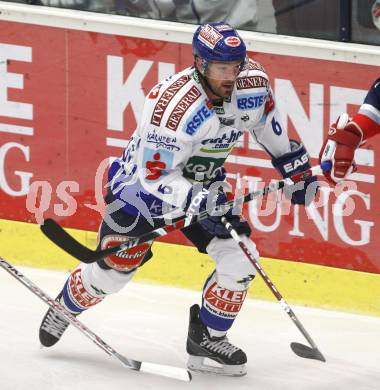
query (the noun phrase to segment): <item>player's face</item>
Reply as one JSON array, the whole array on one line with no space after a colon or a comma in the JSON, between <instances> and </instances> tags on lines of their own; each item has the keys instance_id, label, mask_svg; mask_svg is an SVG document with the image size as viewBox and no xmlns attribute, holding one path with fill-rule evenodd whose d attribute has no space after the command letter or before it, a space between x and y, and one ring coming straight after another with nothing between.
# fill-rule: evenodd
<instances>
[{"instance_id":1,"label":"player's face","mask_svg":"<svg viewBox=\"0 0 380 390\"><path fill-rule=\"evenodd\" d=\"M239 75L241 68L241 61L221 62L216 61L214 62L210 62L207 67L205 76L207 79L211 87L219 96L223 97L227 97L231 96L237 76Z\"/></svg>"}]
</instances>

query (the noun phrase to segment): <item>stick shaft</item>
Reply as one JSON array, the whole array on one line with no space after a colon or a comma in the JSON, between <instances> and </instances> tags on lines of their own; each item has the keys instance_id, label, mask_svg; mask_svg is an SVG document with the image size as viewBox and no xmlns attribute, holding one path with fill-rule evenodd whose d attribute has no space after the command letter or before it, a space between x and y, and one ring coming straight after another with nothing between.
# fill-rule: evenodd
<instances>
[{"instance_id":1,"label":"stick shaft","mask_svg":"<svg viewBox=\"0 0 380 390\"><path fill-rule=\"evenodd\" d=\"M0 266L22 284L29 290L47 304L51 308L57 312L75 327L83 334L96 344L100 348L110 356L112 356L119 360L123 365L133 369L139 369L139 362L126 358L119 354L110 346L80 321L46 293L3 258L0 257Z\"/></svg>"},{"instance_id":2,"label":"stick shaft","mask_svg":"<svg viewBox=\"0 0 380 390\"><path fill-rule=\"evenodd\" d=\"M47 294L8 262L0 256L0 266L22 284L29 290L43 301L52 309L58 313L68 321L72 325L75 327L108 355L116 359L126 368L134 370L176 379L187 382L191 381L191 375L186 369L165 365L140 361L129 358L117 352L108 344L74 316L61 305Z\"/></svg>"},{"instance_id":3,"label":"stick shaft","mask_svg":"<svg viewBox=\"0 0 380 390\"><path fill-rule=\"evenodd\" d=\"M286 179L274 182L260 190L254 191L236 199L219 206L215 209L208 209L196 215L185 215L176 220L175 222L137 237L133 237L118 245L102 250L95 251L88 248L77 241L69 234L55 221L51 219L47 219L41 227L42 232L59 247L74 257L85 263L92 263L105 257L122 252L133 247L166 235L176 230L189 226L206 218L215 210L231 208L261 197L267 194L278 190L288 185L292 185L315 175L319 174L323 171L320 166L315 166L301 173L296 174Z\"/></svg>"},{"instance_id":4,"label":"stick shaft","mask_svg":"<svg viewBox=\"0 0 380 390\"><path fill-rule=\"evenodd\" d=\"M227 220L225 217L222 217L222 221L226 228L229 232L231 236L238 244L242 250L245 255L263 279L265 283L279 302L281 306L284 310L289 316L313 349L319 349L315 343L293 311L261 266L260 264L251 253L245 244L241 239L236 231L233 227Z\"/></svg>"}]
</instances>

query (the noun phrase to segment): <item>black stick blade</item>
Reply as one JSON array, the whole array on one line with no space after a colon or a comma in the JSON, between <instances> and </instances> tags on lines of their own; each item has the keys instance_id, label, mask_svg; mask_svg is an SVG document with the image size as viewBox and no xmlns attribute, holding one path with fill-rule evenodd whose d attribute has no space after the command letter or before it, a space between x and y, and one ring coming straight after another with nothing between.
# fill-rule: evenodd
<instances>
[{"instance_id":1,"label":"black stick blade","mask_svg":"<svg viewBox=\"0 0 380 390\"><path fill-rule=\"evenodd\" d=\"M326 362L325 358L320 351L316 348L312 348L303 344L295 342L290 343L291 348L295 354L303 358L313 359L323 361L321 362Z\"/></svg>"},{"instance_id":2,"label":"black stick blade","mask_svg":"<svg viewBox=\"0 0 380 390\"><path fill-rule=\"evenodd\" d=\"M89 249L81 244L68 234L57 222L52 219L46 219L43 225L40 226L41 231L53 242L62 249L71 255L75 257L81 261L85 263L89 263L93 262L93 257L96 252Z\"/></svg>"}]
</instances>

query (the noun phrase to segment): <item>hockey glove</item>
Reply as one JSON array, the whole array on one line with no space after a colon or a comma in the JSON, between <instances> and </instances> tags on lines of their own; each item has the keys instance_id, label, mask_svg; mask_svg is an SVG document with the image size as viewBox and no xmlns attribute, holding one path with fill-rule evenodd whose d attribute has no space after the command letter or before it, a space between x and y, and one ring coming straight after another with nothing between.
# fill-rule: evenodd
<instances>
[{"instance_id":1,"label":"hockey glove","mask_svg":"<svg viewBox=\"0 0 380 390\"><path fill-rule=\"evenodd\" d=\"M212 209L218 206L225 204L229 199L227 193L213 186L210 190L206 188L200 188L197 184L189 191L187 203L189 205L185 209L187 214L196 215L206 210ZM240 216L232 214L234 210L230 209L226 212L218 211L204 219L199 221L202 228L211 234L220 238L229 238L230 235L221 221L221 217L225 216L235 229L241 230L241 223ZM223 184L227 186L227 182Z\"/></svg>"},{"instance_id":2,"label":"hockey glove","mask_svg":"<svg viewBox=\"0 0 380 390\"><path fill-rule=\"evenodd\" d=\"M319 156L319 162L331 161L332 165L331 171L324 172L326 179L334 185L339 182L345 179L345 177L356 170L356 165L354 159L355 150L358 148L362 141L363 133L361 129L357 123L351 121L347 113L340 115L335 123L331 125L326 139L321 149Z\"/></svg>"},{"instance_id":3,"label":"hockey glove","mask_svg":"<svg viewBox=\"0 0 380 390\"><path fill-rule=\"evenodd\" d=\"M293 140L290 140L291 151L277 158L272 158L272 164L281 175L284 179L311 168L308 154L304 146ZM283 188L286 197L291 200L292 204L299 204L308 206L315 197L318 188L317 184L311 185L311 183L316 181L316 177L312 176L304 181L299 182L292 186Z\"/></svg>"}]
</instances>

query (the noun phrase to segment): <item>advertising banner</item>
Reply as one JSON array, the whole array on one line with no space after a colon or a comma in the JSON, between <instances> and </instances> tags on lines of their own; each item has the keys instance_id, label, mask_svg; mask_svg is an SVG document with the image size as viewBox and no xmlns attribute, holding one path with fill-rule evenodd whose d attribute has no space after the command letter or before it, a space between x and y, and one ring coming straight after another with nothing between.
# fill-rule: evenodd
<instances>
[{"instance_id":1,"label":"advertising banner","mask_svg":"<svg viewBox=\"0 0 380 390\"><path fill-rule=\"evenodd\" d=\"M0 218L41 224L43 218L53 217L66 227L97 231L104 205L102 199L102 179L109 160L121 154L140 118L146 94L161 79L193 64L191 45L147 39L10 22L0 21ZM322 184L318 200L306 209L291 206L286 202L252 202L244 209L253 229L252 236L263 256L380 273L380 245L377 241L380 220L379 189L376 185L380 138L372 138L357 153L358 170L347 185L331 188ZM250 52L251 57L262 64L268 72L282 118L291 138L302 140L310 154L314 166L329 124L342 112L355 113L371 83L378 75L378 67L349 63L292 56ZM227 167L230 181L240 187L251 190L280 177L271 166L270 157L256 145L247 133L229 156ZM180 233L173 233L165 239L169 242L188 244Z\"/></svg>"}]
</instances>

